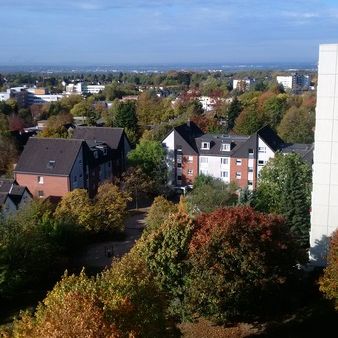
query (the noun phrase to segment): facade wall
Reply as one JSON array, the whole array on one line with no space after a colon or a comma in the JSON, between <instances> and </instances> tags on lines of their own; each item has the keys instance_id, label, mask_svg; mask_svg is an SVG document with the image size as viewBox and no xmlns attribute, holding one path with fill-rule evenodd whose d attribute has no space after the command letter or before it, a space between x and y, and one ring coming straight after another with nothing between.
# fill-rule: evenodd
<instances>
[{"instance_id":1,"label":"facade wall","mask_svg":"<svg viewBox=\"0 0 338 338\"><path fill-rule=\"evenodd\" d=\"M69 177L50 176L42 175L31 174L15 173L15 178L19 185L26 186L31 193L35 197L41 197L46 198L50 196L56 196L60 197L65 195L66 193L70 191ZM43 183L38 183L38 176L43 177ZM43 192L43 196L39 195L39 191Z\"/></svg>"},{"instance_id":2,"label":"facade wall","mask_svg":"<svg viewBox=\"0 0 338 338\"><path fill-rule=\"evenodd\" d=\"M236 183L239 188L246 188L248 185L248 158L231 158L230 165L230 181Z\"/></svg>"},{"instance_id":3,"label":"facade wall","mask_svg":"<svg viewBox=\"0 0 338 338\"><path fill-rule=\"evenodd\" d=\"M85 181L83 165L84 166L83 152L83 148L82 146L77 157L74 163L70 176L70 189L73 190L77 188L85 188Z\"/></svg>"},{"instance_id":4,"label":"facade wall","mask_svg":"<svg viewBox=\"0 0 338 338\"><path fill-rule=\"evenodd\" d=\"M311 248L310 253L310 257L314 265L324 265L328 238L338 227L338 123L338 45L321 45L319 55L318 79L315 136L314 154L313 175L310 244Z\"/></svg>"},{"instance_id":5,"label":"facade wall","mask_svg":"<svg viewBox=\"0 0 338 338\"><path fill-rule=\"evenodd\" d=\"M0 206L0 215L1 215L5 218L9 217L10 216L15 214L17 210L16 206L12 200L8 197L7 198L4 204L5 205Z\"/></svg>"},{"instance_id":6,"label":"facade wall","mask_svg":"<svg viewBox=\"0 0 338 338\"><path fill-rule=\"evenodd\" d=\"M268 159L274 158L275 154L275 153L259 136L258 140L257 159L257 178L259 175L260 170L265 166L265 164L270 160Z\"/></svg>"},{"instance_id":7,"label":"facade wall","mask_svg":"<svg viewBox=\"0 0 338 338\"><path fill-rule=\"evenodd\" d=\"M168 185L172 185L171 186L176 184L176 180L175 155L175 133L173 130L163 141L162 143L166 150L166 155L167 175L167 179Z\"/></svg>"},{"instance_id":8,"label":"facade wall","mask_svg":"<svg viewBox=\"0 0 338 338\"><path fill-rule=\"evenodd\" d=\"M198 156L188 155L183 155L182 168L182 184L185 185L189 185L193 184L194 181L198 175ZM177 170L179 169L178 167Z\"/></svg>"},{"instance_id":9,"label":"facade wall","mask_svg":"<svg viewBox=\"0 0 338 338\"><path fill-rule=\"evenodd\" d=\"M230 181L230 157L224 156L208 156L200 155L199 158L199 174L209 175L215 178L221 179L222 180L227 183L231 182Z\"/></svg>"}]
</instances>

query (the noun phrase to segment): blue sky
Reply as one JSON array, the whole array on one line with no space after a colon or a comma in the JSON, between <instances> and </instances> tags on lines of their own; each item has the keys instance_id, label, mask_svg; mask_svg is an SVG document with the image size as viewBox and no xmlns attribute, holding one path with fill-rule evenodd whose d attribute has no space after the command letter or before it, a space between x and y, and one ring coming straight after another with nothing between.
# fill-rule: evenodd
<instances>
[{"instance_id":1,"label":"blue sky","mask_svg":"<svg viewBox=\"0 0 338 338\"><path fill-rule=\"evenodd\" d=\"M338 43L338 0L156 0L0 0L0 65L25 64L113 64L190 63L249 63L272 62L316 62L319 43Z\"/></svg>"}]
</instances>

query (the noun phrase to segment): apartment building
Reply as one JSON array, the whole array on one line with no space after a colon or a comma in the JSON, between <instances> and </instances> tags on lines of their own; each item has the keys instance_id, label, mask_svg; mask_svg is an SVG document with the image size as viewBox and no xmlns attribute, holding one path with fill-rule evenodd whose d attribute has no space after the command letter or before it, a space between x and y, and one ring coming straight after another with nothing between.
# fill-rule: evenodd
<instances>
[{"instance_id":1,"label":"apartment building","mask_svg":"<svg viewBox=\"0 0 338 338\"><path fill-rule=\"evenodd\" d=\"M192 122L187 123L173 129L162 142L167 152L168 182L169 185L179 187L193 184L195 178L200 174L209 175L215 178L220 179L226 183L235 182L239 187L252 189L256 186L258 176L260 171L270 159L274 157L277 151L284 153L297 152L306 160L312 163L312 145L300 144L286 144L270 127L266 126L262 128L252 135L233 135L205 134Z\"/></svg>"},{"instance_id":2,"label":"apartment building","mask_svg":"<svg viewBox=\"0 0 338 338\"><path fill-rule=\"evenodd\" d=\"M326 44L320 45L319 52L318 81L317 95L316 118L313 173L312 204L311 210L310 253L310 257L312 264L321 266L325 264L327 250L328 240L331 235L338 227L338 122L338 86L338 44Z\"/></svg>"},{"instance_id":3,"label":"apartment building","mask_svg":"<svg viewBox=\"0 0 338 338\"><path fill-rule=\"evenodd\" d=\"M79 83L71 83L67 85L66 86L66 94L80 94L78 95L87 94L97 94L104 90L106 86L102 85L89 85L85 83L81 82L77 82Z\"/></svg>"},{"instance_id":4,"label":"apartment building","mask_svg":"<svg viewBox=\"0 0 338 338\"><path fill-rule=\"evenodd\" d=\"M295 90L309 90L311 81L310 80L310 76L296 73L292 73L291 75L283 76L277 76L276 79L278 84L283 85L284 89Z\"/></svg>"},{"instance_id":5,"label":"apartment building","mask_svg":"<svg viewBox=\"0 0 338 338\"><path fill-rule=\"evenodd\" d=\"M251 78L246 78L242 79L234 79L233 82L233 88L234 90L238 90L242 92L248 91L254 85L255 81L255 79Z\"/></svg>"}]
</instances>

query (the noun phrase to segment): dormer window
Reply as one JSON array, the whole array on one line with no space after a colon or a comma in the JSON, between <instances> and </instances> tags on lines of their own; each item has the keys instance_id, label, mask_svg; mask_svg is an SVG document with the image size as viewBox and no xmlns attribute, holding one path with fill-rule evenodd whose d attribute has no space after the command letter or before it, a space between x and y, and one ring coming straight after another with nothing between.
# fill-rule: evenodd
<instances>
[{"instance_id":1,"label":"dormer window","mask_svg":"<svg viewBox=\"0 0 338 338\"><path fill-rule=\"evenodd\" d=\"M50 160L49 162L48 160L47 168L49 169L53 169L55 166L55 161L54 160Z\"/></svg>"},{"instance_id":2,"label":"dormer window","mask_svg":"<svg viewBox=\"0 0 338 338\"><path fill-rule=\"evenodd\" d=\"M201 147L201 149L209 150L210 148L210 142L202 142Z\"/></svg>"},{"instance_id":3,"label":"dormer window","mask_svg":"<svg viewBox=\"0 0 338 338\"><path fill-rule=\"evenodd\" d=\"M221 146L221 151L230 151L230 144L226 143L222 143Z\"/></svg>"}]
</instances>

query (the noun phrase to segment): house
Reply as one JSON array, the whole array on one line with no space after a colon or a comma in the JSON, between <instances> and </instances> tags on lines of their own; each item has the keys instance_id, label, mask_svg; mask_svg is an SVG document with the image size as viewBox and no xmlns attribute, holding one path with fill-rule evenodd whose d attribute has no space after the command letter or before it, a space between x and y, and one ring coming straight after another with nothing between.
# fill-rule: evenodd
<instances>
[{"instance_id":1,"label":"house","mask_svg":"<svg viewBox=\"0 0 338 338\"><path fill-rule=\"evenodd\" d=\"M112 174L115 176L119 176L125 171L127 163L127 153L131 150L131 146L129 141L125 133L123 128L97 127L80 127L75 128L72 137L74 139L81 139L85 140L89 142L103 142L109 146L112 152L112 159L113 163L112 168Z\"/></svg>"},{"instance_id":2,"label":"house","mask_svg":"<svg viewBox=\"0 0 338 338\"><path fill-rule=\"evenodd\" d=\"M76 188L86 188L84 164L84 140L77 140L50 138L36 138L34 137L29 139L19 159L14 172L15 180L21 185L27 186L32 195L40 198L64 196L68 192Z\"/></svg>"},{"instance_id":3,"label":"house","mask_svg":"<svg viewBox=\"0 0 338 338\"><path fill-rule=\"evenodd\" d=\"M12 179L8 179L0 178L0 214L6 218L10 215L15 214L17 210L19 210L32 200L32 196L26 187L19 185L16 181Z\"/></svg>"},{"instance_id":4,"label":"house","mask_svg":"<svg viewBox=\"0 0 338 338\"><path fill-rule=\"evenodd\" d=\"M187 124L184 124L174 128L164 139L162 143L166 150L166 160L168 172L168 185L175 186L182 186L191 185L198 175L198 163L199 155L195 140L195 138L203 135L203 133L195 123L189 121Z\"/></svg>"},{"instance_id":5,"label":"house","mask_svg":"<svg viewBox=\"0 0 338 338\"><path fill-rule=\"evenodd\" d=\"M175 128L166 137L162 142L167 154L168 180L168 185L179 187L193 184L196 177L201 174L213 176L227 183L234 182L240 187L252 189L256 186L258 177L260 171L270 159L274 157L276 152L288 153L293 152L299 153L308 162L312 163L312 158L313 146L304 144L286 144L270 127L265 126L252 135L238 135L204 134L192 121Z\"/></svg>"},{"instance_id":6,"label":"house","mask_svg":"<svg viewBox=\"0 0 338 338\"><path fill-rule=\"evenodd\" d=\"M130 149L130 144L122 128L78 127L74 129L74 139L46 138L30 138L27 143L20 157L14 172L15 178L18 183L27 187L34 196L42 198L62 197L68 192L78 188L87 189L90 197L96 194L99 184L105 181L111 181L114 176L118 176L124 171L126 166L127 154Z\"/></svg>"}]
</instances>

